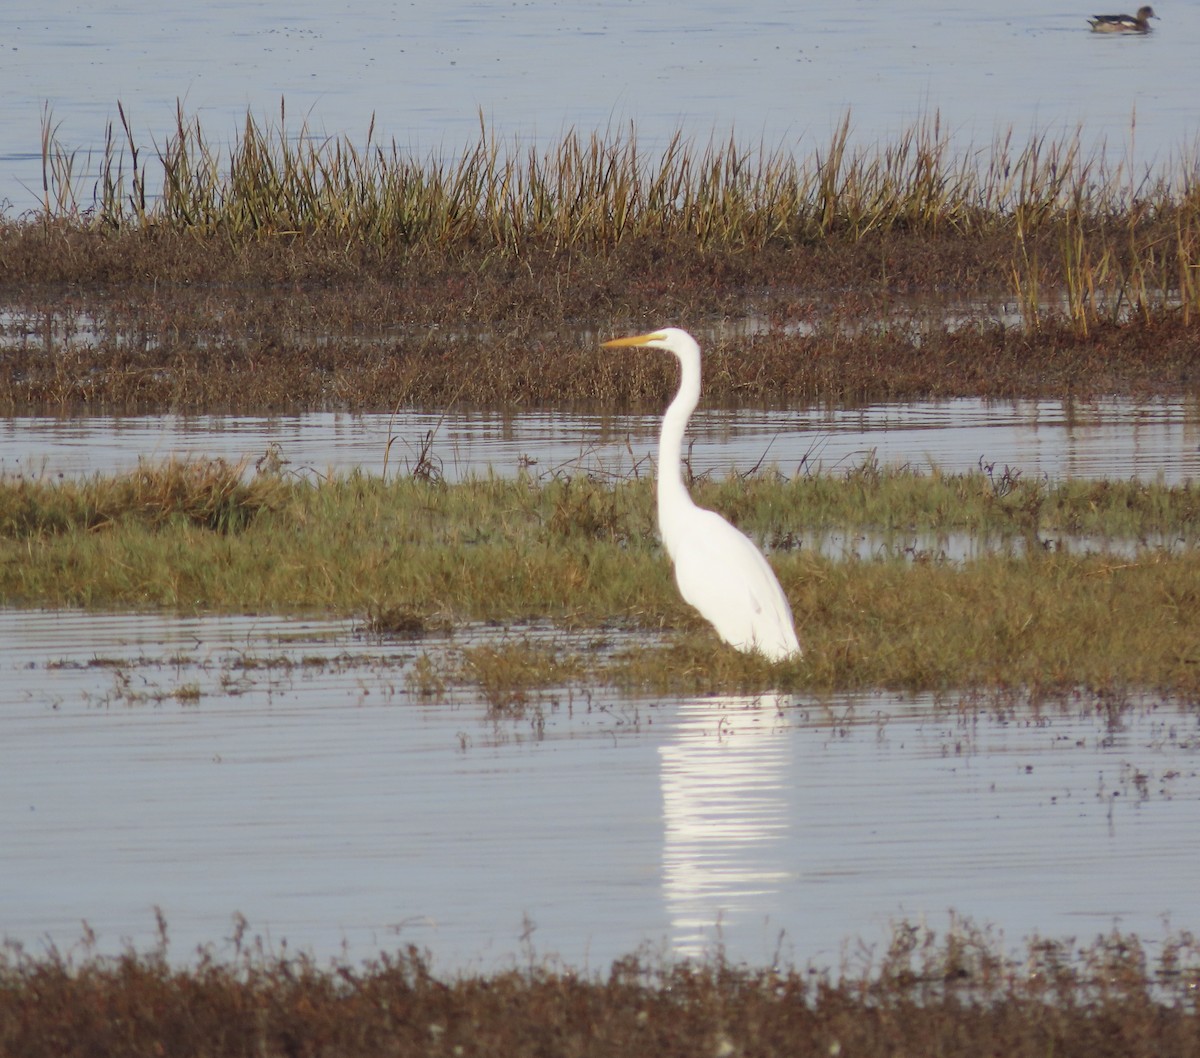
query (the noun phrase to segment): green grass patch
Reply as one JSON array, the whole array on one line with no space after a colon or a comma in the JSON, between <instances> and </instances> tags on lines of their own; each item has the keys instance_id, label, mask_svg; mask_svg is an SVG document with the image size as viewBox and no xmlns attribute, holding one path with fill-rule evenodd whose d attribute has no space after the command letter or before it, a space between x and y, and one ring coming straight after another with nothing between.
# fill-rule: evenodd
<instances>
[{"instance_id":1,"label":"green grass patch","mask_svg":"<svg viewBox=\"0 0 1200 1058\"><path fill-rule=\"evenodd\" d=\"M484 621L510 627L537 621L569 630L596 629L602 636L586 650L531 643L465 650L449 662L428 662L416 678L427 689L464 681L480 684L497 705L519 701L526 688L567 684L596 669L628 689L826 688L993 689L1149 688L1186 695L1200 691L1200 488L1130 482L1052 483L1011 473L919 474L868 464L849 473L784 480L771 474L695 484L696 499L723 512L770 549L807 652L802 660L778 668L725 648L678 595L668 561L656 538L651 480L600 482L583 477L477 479L458 484L349 475L314 484L217 464L175 463L82 482L0 479L0 600L9 605L157 608L188 612L321 612L361 616L376 633L410 636ZM917 562L894 553L872 561L832 559L804 544L805 535L832 528L881 532L961 532L1023 542L958 563L926 554ZM603 651L603 632L615 628L664 632L643 646ZM1084 533L1096 554L1043 548L1043 536ZM1170 547L1138 547L1146 539L1168 539Z\"/></svg>"}]
</instances>

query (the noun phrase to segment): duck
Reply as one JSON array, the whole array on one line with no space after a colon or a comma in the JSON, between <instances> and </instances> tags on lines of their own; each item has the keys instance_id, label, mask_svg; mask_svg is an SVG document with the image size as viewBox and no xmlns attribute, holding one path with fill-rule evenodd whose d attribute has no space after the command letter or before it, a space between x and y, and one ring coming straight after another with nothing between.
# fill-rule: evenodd
<instances>
[{"instance_id":1,"label":"duck","mask_svg":"<svg viewBox=\"0 0 1200 1058\"><path fill-rule=\"evenodd\" d=\"M1149 19L1157 18L1151 6L1141 6L1134 17L1127 14L1113 15L1098 15L1088 19L1093 32L1108 33L1148 33L1151 29Z\"/></svg>"}]
</instances>

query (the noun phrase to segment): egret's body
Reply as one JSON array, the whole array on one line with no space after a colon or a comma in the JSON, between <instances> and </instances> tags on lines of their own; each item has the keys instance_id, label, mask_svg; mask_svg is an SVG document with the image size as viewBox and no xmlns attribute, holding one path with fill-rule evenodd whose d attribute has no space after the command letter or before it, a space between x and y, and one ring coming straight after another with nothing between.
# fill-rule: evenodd
<instances>
[{"instance_id":1,"label":"egret's body","mask_svg":"<svg viewBox=\"0 0 1200 1058\"><path fill-rule=\"evenodd\" d=\"M1151 29L1149 19L1157 17L1150 6L1142 6L1133 17L1127 14L1113 15L1101 15L1093 16L1089 21L1093 32L1108 33L1148 33Z\"/></svg>"},{"instance_id":2,"label":"egret's body","mask_svg":"<svg viewBox=\"0 0 1200 1058\"><path fill-rule=\"evenodd\" d=\"M678 393L664 414L660 438L657 490L657 505L660 536L673 563L680 594L711 623L722 639L742 651L758 651L771 660L783 660L800 654L790 605L767 560L749 538L715 512L695 506L682 479L682 445L686 426L699 400L701 380L700 348L688 333L672 327L651 333L608 341L605 346L641 346L667 350L675 355L681 366L681 381Z\"/></svg>"}]
</instances>

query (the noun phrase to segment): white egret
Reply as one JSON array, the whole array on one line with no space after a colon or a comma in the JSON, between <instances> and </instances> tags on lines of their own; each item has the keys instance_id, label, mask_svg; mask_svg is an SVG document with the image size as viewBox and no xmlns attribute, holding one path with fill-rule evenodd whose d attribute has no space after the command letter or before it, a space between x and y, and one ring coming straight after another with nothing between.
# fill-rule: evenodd
<instances>
[{"instance_id":1,"label":"white egret","mask_svg":"<svg viewBox=\"0 0 1200 1058\"><path fill-rule=\"evenodd\" d=\"M768 562L751 540L716 512L695 506L684 484L681 471L683 439L687 423L698 402L701 388L701 350L690 334L675 327L604 342L605 347L641 346L665 350L675 355L681 367L680 387L663 418L660 438L657 489L658 524L662 541L674 565L676 581L683 598L706 618L723 640L742 651L758 651L774 662L799 655L800 650L790 605Z\"/></svg>"}]
</instances>

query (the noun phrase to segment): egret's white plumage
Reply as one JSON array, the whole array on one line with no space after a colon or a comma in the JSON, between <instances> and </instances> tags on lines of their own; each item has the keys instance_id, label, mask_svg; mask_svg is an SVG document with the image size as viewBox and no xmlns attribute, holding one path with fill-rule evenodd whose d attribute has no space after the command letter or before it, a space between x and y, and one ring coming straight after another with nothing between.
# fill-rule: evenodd
<instances>
[{"instance_id":1,"label":"egret's white plumage","mask_svg":"<svg viewBox=\"0 0 1200 1058\"><path fill-rule=\"evenodd\" d=\"M683 598L709 621L723 640L742 651L758 651L771 660L783 660L801 653L790 606L770 565L752 541L717 513L695 505L684 484L681 471L683 434L699 399L701 382L700 348L690 334L674 327L605 342L605 346L641 346L665 350L675 355L681 367L680 389L663 417L660 439L657 491L658 520L661 538L674 564L676 580Z\"/></svg>"}]
</instances>

